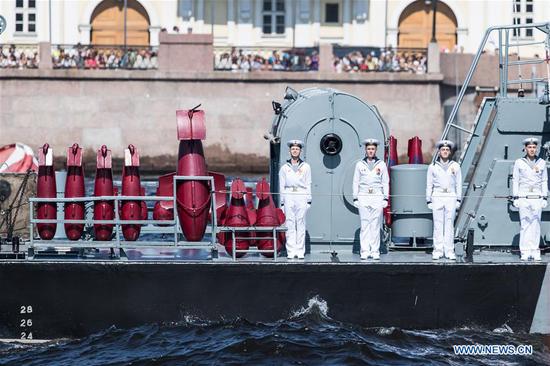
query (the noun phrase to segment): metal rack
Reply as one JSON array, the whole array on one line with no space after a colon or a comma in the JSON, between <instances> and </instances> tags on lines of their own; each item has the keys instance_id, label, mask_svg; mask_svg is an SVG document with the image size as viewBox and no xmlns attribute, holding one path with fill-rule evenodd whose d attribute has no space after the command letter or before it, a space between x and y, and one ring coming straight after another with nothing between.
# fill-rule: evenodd
<instances>
[{"instance_id":1,"label":"metal rack","mask_svg":"<svg viewBox=\"0 0 550 366\"><path fill-rule=\"evenodd\" d=\"M212 260L218 258L218 245L215 234L228 232L232 233L233 260L237 261L237 253L272 253L274 260L277 260L277 233L287 230L284 226L272 227L240 227L218 226L216 214L216 199L214 187L214 178L210 176L174 176L172 196L106 196L63 198L29 198L30 212L30 238L28 250L28 257L32 259L37 251L44 248L77 249L93 249L106 248L118 251L117 259L126 259L125 249L150 248L206 249L210 251ZM179 240L180 228L177 212L177 206L176 193L179 181L194 181L201 180L210 182L210 197L211 223L206 230L212 234L210 240L195 242ZM69 203L91 203L100 201L110 201L114 203L114 220L83 219L79 220L59 219L39 219L35 217L35 205L42 203L64 204ZM114 237L111 241L78 240L72 241L67 239L61 240L57 239L47 240L36 238L34 234L36 225L43 223L96 225L101 224L114 225ZM174 218L170 220L121 220L119 213L119 209L125 201L172 201L174 209ZM152 232L156 233L168 233L173 234L173 241L129 241L121 239L121 225L165 225L170 227ZM236 241L245 238L238 237L236 233L245 231L250 233L259 232L271 232L272 236L259 238L252 236L247 237L248 240L263 239L269 239L274 241L273 250L250 249L246 250L236 250Z\"/></svg>"}]
</instances>

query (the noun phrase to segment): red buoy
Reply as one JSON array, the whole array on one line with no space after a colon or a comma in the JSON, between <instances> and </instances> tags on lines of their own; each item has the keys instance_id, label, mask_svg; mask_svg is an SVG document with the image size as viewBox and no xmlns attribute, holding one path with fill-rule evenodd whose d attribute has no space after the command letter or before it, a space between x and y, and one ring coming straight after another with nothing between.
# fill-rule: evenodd
<instances>
[{"instance_id":1,"label":"red buoy","mask_svg":"<svg viewBox=\"0 0 550 366\"><path fill-rule=\"evenodd\" d=\"M104 145L97 151L96 164L96 174L94 186L94 196L113 196L114 192L112 172L112 157L111 150L107 149L106 145ZM114 211L114 201L101 201L94 201L94 220L113 220L115 216ZM113 224L94 224L94 236L95 240L103 241L107 241L111 240L113 229Z\"/></svg>"},{"instance_id":2,"label":"red buoy","mask_svg":"<svg viewBox=\"0 0 550 366\"><path fill-rule=\"evenodd\" d=\"M68 148L67 153L67 174L65 188L65 198L85 197L85 191L84 172L82 162L82 150L76 142L73 146ZM75 202L65 203L64 210L64 216L65 220L83 220L85 213L85 204L82 202ZM84 224L69 223L65 223L64 226L67 238L70 240L77 240L81 238L84 228Z\"/></svg>"},{"instance_id":3,"label":"red buoy","mask_svg":"<svg viewBox=\"0 0 550 366\"><path fill-rule=\"evenodd\" d=\"M38 158L37 198L56 198L56 183L55 172L53 164L53 149L46 143L43 147L39 149ZM38 203L36 214L38 219L48 219L52 220L57 218L57 204L52 202L46 202L44 203ZM50 240L54 237L57 227L57 223L39 223L37 226L38 233L41 239L46 240Z\"/></svg>"},{"instance_id":4,"label":"red buoy","mask_svg":"<svg viewBox=\"0 0 550 366\"><path fill-rule=\"evenodd\" d=\"M153 210L153 220L174 220L174 206L173 201L159 201L155 203ZM175 173L170 173L165 175L160 176L158 180L158 186L156 192L156 196L163 197L173 197L173 178L175 175ZM159 226L168 226L165 224L159 224Z\"/></svg>"},{"instance_id":5,"label":"red buoy","mask_svg":"<svg viewBox=\"0 0 550 366\"><path fill-rule=\"evenodd\" d=\"M225 177L223 174L209 171L208 175L214 178L214 193L216 206L215 209L216 211L217 225L220 226L223 224L223 220L225 216L225 211L227 207L227 198L225 182Z\"/></svg>"},{"instance_id":6,"label":"red buoy","mask_svg":"<svg viewBox=\"0 0 550 366\"><path fill-rule=\"evenodd\" d=\"M125 160L122 175L122 196L141 196L142 194L139 169L139 156L137 148L133 145L130 144L126 150L125 148ZM143 216L141 201L122 201L121 208L121 220L142 220ZM141 228L141 224L126 224L122 226L123 237L128 241L134 241L138 239L140 234Z\"/></svg>"},{"instance_id":7,"label":"red buoy","mask_svg":"<svg viewBox=\"0 0 550 366\"><path fill-rule=\"evenodd\" d=\"M197 176L208 176L201 140L206 139L205 115L203 110L198 110L198 106L190 110L180 110L176 111L178 137L180 141L178 159L177 175L190 177ZM202 180L186 180L177 182L176 192L178 216L186 241L201 241L205 233L211 200L208 181Z\"/></svg>"},{"instance_id":8,"label":"red buoy","mask_svg":"<svg viewBox=\"0 0 550 366\"><path fill-rule=\"evenodd\" d=\"M282 210L276 207L273 201L270 191L270 186L264 177L257 183L256 190L256 195L258 199L258 206L256 220L256 227L270 227L282 225L285 221L285 216ZM269 239L259 239L257 242L258 249L263 250L272 250L274 249L273 232L257 232L256 237L272 237ZM279 232L277 235L277 253L280 252L285 241L285 236L284 232ZM273 253L263 253L261 254L267 257L273 257Z\"/></svg>"},{"instance_id":9,"label":"red buoy","mask_svg":"<svg viewBox=\"0 0 550 366\"><path fill-rule=\"evenodd\" d=\"M244 194L246 190L244 183L241 179L237 178L232 182L231 189L231 197L230 204L225 213L224 226L235 227L245 227L250 226L250 222L244 199ZM233 255L233 249L232 232L226 232L219 236L221 243L225 248L228 254ZM245 250L249 249L250 244L248 239L236 239L236 250ZM245 238L249 237L249 234L245 232L236 232L235 236L239 238ZM245 255L245 253L236 253L236 257L241 257Z\"/></svg>"},{"instance_id":10,"label":"red buoy","mask_svg":"<svg viewBox=\"0 0 550 366\"><path fill-rule=\"evenodd\" d=\"M416 136L408 140L408 150L409 164L423 164L422 145L422 140L417 136Z\"/></svg>"}]
</instances>

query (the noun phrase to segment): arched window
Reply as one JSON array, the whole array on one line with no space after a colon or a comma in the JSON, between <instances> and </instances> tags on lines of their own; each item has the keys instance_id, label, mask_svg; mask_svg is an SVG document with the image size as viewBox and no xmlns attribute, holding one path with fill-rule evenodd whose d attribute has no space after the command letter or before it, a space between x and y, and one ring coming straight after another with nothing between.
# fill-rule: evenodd
<instances>
[{"instance_id":1,"label":"arched window","mask_svg":"<svg viewBox=\"0 0 550 366\"><path fill-rule=\"evenodd\" d=\"M431 1L420 0L412 3L404 9L400 16L399 22L398 47L426 48L431 39L432 35L433 9ZM457 21L453 11L443 1L437 0L436 27L436 38L437 42L441 48L453 49L457 42Z\"/></svg>"},{"instance_id":2,"label":"arched window","mask_svg":"<svg viewBox=\"0 0 550 366\"><path fill-rule=\"evenodd\" d=\"M137 0L127 0L126 23L126 43L124 37L124 1L112 0L104 0L95 8L92 14L91 21L92 28L91 33L91 40L93 45L122 45L124 44L136 46L141 45L149 45L150 41L149 36L149 28L150 22L148 14L142 5Z\"/></svg>"}]
</instances>

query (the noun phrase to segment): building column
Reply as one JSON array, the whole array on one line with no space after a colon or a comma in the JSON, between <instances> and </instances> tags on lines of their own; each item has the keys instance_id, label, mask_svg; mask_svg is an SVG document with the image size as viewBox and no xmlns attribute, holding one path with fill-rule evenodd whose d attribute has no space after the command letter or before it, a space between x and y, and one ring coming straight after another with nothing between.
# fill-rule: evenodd
<instances>
[{"instance_id":1,"label":"building column","mask_svg":"<svg viewBox=\"0 0 550 366\"><path fill-rule=\"evenodd\" d=\"M285 26L286 40L291 43L293 48L295 44L295 22L296 20L295 15L295 11L294 7L296 2L292 0L285 0Z\"/></svg>"},{"instance_id":2,"label":"building column","mask_svg":"<svg viewBox=\"0 0 550 366\"><path fill-rule=\"evenodd\" d=\"M468 33L468 28L457 28L457 45L460 49L461 46L465 48L466 48L466 45Z\"/></svg>"},{"instance_id":3,"label":"building column","mask_svg":"<svg viewBox=\"0 0 550 366\"><path fill-rule=\"evenodd\" d=\"M205 11L205 7L204 0L197 0L197 8L195 12L195 25L197 33L203 33L204 31L204 27L205 21L204 17Z\"/></svg>"},{"instance_id":4,"label":"building column","mask_svg":"<svg viewBox=\"0 0 550 366\"><path fill-rule=\"evenodd\" d=\"M352 8L351 0L343 0L343 40L344 44L349 45L351 44L352 25L351 12L351 6Z\"/></svg>"},{"instance_id":5,"label":"building column","mask_svg":"<svg viewBox=\"0 0 550 366\"><path fill-rule=\"evenodd\" d=\"M295 9L295 17L296 21L294 38L296 47L311 47L315 45L316 41L314 38L313 33L312 25L310 24L311 18L311 5L309 0L297 0L297 6Z\"/></svg>"},{"instance_id":6,"label":"building column","mask_svg":"<svg viewBox=\"0 0 550 366\"><path fill-rule=\"evenodd\" d=\"M314 43L320 44L320 39L321 39L320 35L321 15L321 7L320 0L314 0L313 15L313 33L312 31L313 39Z\"/></svg>"},{"instance_id":7,"label":"building column","mask_svg":"<svg viewBox=\"0 0 550 366\"><path fill-rule=\"evenodd\" d=\"M149 29L150 41L150 45L153 46L158 46L159 44L159 35L161 28L160 26L150 26Z\"/></svg>"},{"instance_id":8,"label":"building column","mask_svg":"<svg viewBox=\"0 0 550 366\"><path fill-rule=\"evenodd\" d=\"M396 28L389 28L387 29L386 40L386 44L389 48L389 46L395 47L394 48L398 46L398 29Z\"/></svg>"},{"instance_id":9,"label":"building column","mask_svg":"<svg viewBox=\"0 0 550 366\"><path fill-rule=\"evenodd\" d=\"M82 24L78 26L78 27L80 34L80 43L83 45L87 45L91 43L91 24Z\"/></svg>"},{"instance_id":10,"label":"building column","mask_svg":"<svg viewBox=\"0 0 550 366\"><path fill-rule=\"evenodd\" d=\"M234 4L234 0L227 0L227 21L228 39L228 43L232 45L235 43L235 19Z\"/></svg>"},{"instance_id":11,"label":"building column","mask_svg":"<svg viewBox=\"0 0 550 366\"><path fill-rule=\"evenodd\" d=\"M253 26L254 36L255 34L254 40L256 44L260 42L263 34L263 19L262 15L263 7L263 0L256 0L254 1L253 12L253 20L254 18Z\"/></svg>"}]
</instances>

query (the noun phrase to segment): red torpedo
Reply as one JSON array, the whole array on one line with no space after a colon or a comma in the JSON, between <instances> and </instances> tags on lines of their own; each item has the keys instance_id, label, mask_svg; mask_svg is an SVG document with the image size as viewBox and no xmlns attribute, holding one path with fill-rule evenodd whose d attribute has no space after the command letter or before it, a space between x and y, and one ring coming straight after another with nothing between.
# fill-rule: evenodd
<instances>
[{"instance_id":1,"label":"red torpedo","mask_svg":"<svg viewBox=\"0 0 550 366\"><path fill-rule=\"evenodd\" d=\"M197 109L200 105L192 109L176 111L178 140L180 140L178 158L177 175L190 177L197 176L208 176L203 150L202 141L206 138L205 111ZM211 200L209 183L204 180L192 180L178 180L176 190L177 210L181 228L187 241L201 241L205 233Z\"/></svg>"},{"instance_id":2,"label":"red torpedo","mask_svg":"<svg viewBox=\"0 0 550 366\"><path fill-rule=\"evenodd\" d=\"M111 150L107 149L106 145L104 145L97 151L96 166L96 174L94 186L94 196L113 196L114 194L112 171L112 157ZM113 220L115 216L114 213L114 205L113 201L94 201L94 220ZM95 240L103 241L107 241L111 240L113 229L113 224L94 224L94 236Z\"/></svg>"},{"instance_id":3,"label":"red torpedo","mask_svg":"<svg viewBox=\"0 0 550 366\"><path fill-rule=\"evenodd\" d=\"M159 201L155 203L153 211L153 220L173 220L174 218L173 201ZM158 186L156 192L156 196L163 197L173 197L173 178L175 175L175 173L168 173L170 174L163 175L158 178ZM166 224L159 224L159 226L166 226Z\"/></svg>"},{"instance_id":4,"label":"red torpedo","mask_svg":"<svg viewBox=\"0 0 550 366\"><path fill-rule=\"evenodd\" d=\"M68 148L67 153L67 174L65 188L65 198L85 197L85 190L84 173L82 161L82 150L76 142L73 146ZM85 203L81 201L79 202L75 202L65 203L64 214L65 220L83 220L85 213ZM66 235L69 240L77 240L81 238L84 228L84 224L72 223L66 223L64 224Z\"/></svg>"},{"instance_id":5,"label":"red torpedo","mask_svg":"<svg viewBox=\"0 0 550 366\"><path fill-rule=\"evenodd\" d=\"M241 179L237 178L231 183L231 197L230 204L225 213L224 225L232 227L247 227L251 225L244 197L246 190L244 183ZM249 233L245 232L238 232L235 246L236 250L249 250L250 242L247 238L249 237ZM229 255L233 255L233 248L232 233L227 232L219 237L226 250ZM245 255L244 251L236 254L236 257L241 257Z\"/></svg>"},{"instance_id":6,"label":"red torpedo","mask_svg":"<svg viewBox=\"0 0 550 366\"><path fill-rule=\"evenodd\" d=\"M56 198L56 181L55 172L53 164L53 149L46 143L39 149L38 156L39 157L38 162L37 197L42 198ZM52 202L37 203L37 219L47 219L52 220L57 218L57 204ZM46 240L52 240L56 232L57 224L55 223L39 223L37 226L38 233L41 239Z\"/></svg>"},{"instance_id":7,"label":"red torpedo","mask_svg":"<svg viewBox=\"0 0 550 366\"><path fill-rule=\"evenodd\" d=\"M122 176L122 196L141 196L142 194L139 169L140 164L138 150L134 145L130 144L126 150L125 148L125 158ZM140 201L128 201L124 200L121 205L121 220L143 220L142 206ZM128 241L134 241L138 239L140 234L141 228L141 224L126 224L122 226L123 237Z\"/></svg>"},{"instance_id":8,"label":"red torpedo","mask_svg":"<svg viewBox=\"0 0 550 366\"><path fill-rule=\"evenodd\" d=\"M269 183L263 178L257 183L256 194L258 201L257 217L255 225L258 227L272 227L282 225L285 221L284 214L281 209L276 208L271 195ZM268 237L268 239L259 239L257 242L258 249L263 250L274 250L273 233L269 232L259 232L255 235L259 238L262 237ZM277 252L280 252L285 241L285 236L284 232L277 232ZM261 253L267 257L273 257L273 253Z\"/></svg>"}]
</instances>

